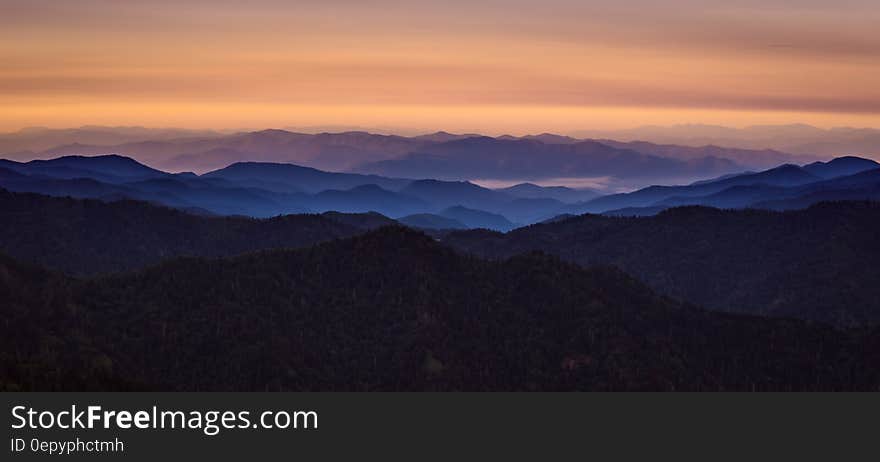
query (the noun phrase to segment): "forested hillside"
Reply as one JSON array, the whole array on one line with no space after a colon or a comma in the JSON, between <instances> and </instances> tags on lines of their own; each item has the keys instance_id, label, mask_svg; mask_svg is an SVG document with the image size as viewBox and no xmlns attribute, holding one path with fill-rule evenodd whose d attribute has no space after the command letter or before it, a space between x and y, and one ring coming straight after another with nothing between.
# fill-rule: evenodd
<instances>
[{"instance_id":1,"label":"forested hillside","mask_svg":"<svg viewBox=\"0 0 880 462\"><path fill-rule=\"evenodd\" d=\"M81 281L0 259L0 295L4 300L0 330L0 381L6 389L308 390L786 390L877 389L878 379L863 333L846 332L798 321L766 319L708 312L662 298L618 270L603 268L585 269L537 253L494 262L459 255L418 232L396 226L306 249L260 252L230 259L178 258L139 272Z\"/></svg>"},{"instance_id":2,"label":"forested hillside","mask_svg":"<svg viewBox=\"0 0 880 462\"><path fill-rule=\"evenodd\" d=\"M200 216L169 208L129 200L112 202L51 197L27 193L11 193L0 189L0 251L17 258L74 274L91 274L134 269L157 263L165 258L182 255L223 256L270 248L302 247L333 238L351 236L363 231L331 214L327 217L316 215L290 215L267 219Z\"/></svg>"},{"instance_id":3,"label":"forested hillside","mask_svg":"<svg viewBox=\"0 0 880 462\"><path fill-rule=\"evenodd\" d=\"M873 202L822 203L802 211L775 212L754 210L723 210L701 207L682 207L669 210L652 217L629 218L586 215L518 229L506 234L477 230L452 232L443 241L457 249L488 257L503 258L535 250L542 250L583 265L607 264L616 266L662 293L713 309L764 315L796 317L821 321L843 326L870 324L880 322L880 204Z\"/></svg>"},{"instance_id":4,"label":"forested hillside","mask_svg":"<svg viewBox=\"0 0 880 462\"><path fill-rule=\"evenodd\" d=\"M428 232L453 248L485 257L505 258L540 249L584 266L615 265L663 294L712 309L753 314L811 319L841 326L871 325L880 321L880 206L872 202L824 203L802 211L775 212L750 210L734 211L695 207L674 208L653 217L632 218L583 215L517 229L505 234L484 230ZM177 256L230 256L266 249L305 247L336 238L352 236L396 221L378 214L289 215L270 219L201 216L133 201L104 202L5 192L0 191L0 251L19 259L80 276L138 269Z\"/></svg>"}]
</instances>

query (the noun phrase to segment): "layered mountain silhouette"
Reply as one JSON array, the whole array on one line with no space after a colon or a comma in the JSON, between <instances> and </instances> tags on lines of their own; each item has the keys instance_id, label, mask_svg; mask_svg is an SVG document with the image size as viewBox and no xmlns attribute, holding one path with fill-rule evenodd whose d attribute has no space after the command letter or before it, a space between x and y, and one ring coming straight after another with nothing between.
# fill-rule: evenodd
<instances>
[{"instance_id":1,"label":"layered mountain silhouette","mask_svg":"<svg viewBox=\"0 0 880 462\"><path fill-rule=\"evenodd\" d=\"M880 390L880 231L880 163L862 157L814 158L769 145L744 148L585 139L552 134L489 137L441 132L413 137L354 132L306 134L280 130L235 133L155 131L147 129L86 127L70 131L35 129L0 136L0 152L11 147L22 150L0 161L0 385L0 390L292 390ZM752 128L749 132L780 136L810 131L801 126Z\"/></svg>"},{"instance_id":2,"label":"layered mountain silhouette","mask_svg":"<svg viewBox=\"0 0 880 462\"><path fill-rule=\"evenodd\" d=\"M175 256L227 256L269 248L303 247L330 239L355 235L367 228L363 217L339 214L317 215L290 215L261 220L242 217L200 216L173 209L130 200L110 202L49 197L31 193L13 193L0 190L0 216L5 226L0 226L0 252L28 261L73 274L95 274L136 269ZM379 226L395 222L384 217Z\"/></svg>"},{"instance_id":3,"label":"layered mountain silhouette","mask_svg":"<svg viewBox=\"0 0 880 462\"><path fill-rule=\"evenodd\" d=\"M20 163L9 161L0 161L0 187L13 191L34 192L57 196L66 196L107 200L134 199L147 201L187 210L197 210L205 213L228 215L271 216L281 214L306 212L312 210L297 200L298 195L253 188L220 180L207 179L187 174L170 174L147 167L128 158L111 155L95 157L70 156L51 160Z\"/></svg>"},{"instance_id":4,"label":"layered mountain silhouette","mask_svg":"<svg viewBox=\"0 0 880 462\"><path fill-rule=\"evenodd\" d=\"M61 146L104 146L151 141L162 141L184 139L223 137L223 133L209 130L198 130L171 128L162 129L139 127L119 127L97 126L92 125L77 128L57 129L42 127L29 127L10 133L0 133L0 155L16 160L29 160L39 156L47 150ZM58 157L51 154L49 157Z\"/></svg>"},{"instance_id":5,"label":"layered mountain silhouette","mask_svg":"<svg viewBox=\"0 0 880 462\"><path fill-rule=\"evenodd\" d=\"M413 181L401 190L402 193L428 200L443 206L462 205L477 208L490 208L511 200L511 198L503 193L484 188L469 182L441 181L432 179Z\"/></svg>"},{"instance_id":6,"label":"layered mountain silhouette","mask_svg":"<svg viewBox=\"0 0 880 462\"><path fill-rule=\"evenodd\" d=\"M576 189L567 187L559 186L542 187L532 183L520 183L509 187L499 189L499 191L519 198L528 199L553 199L564 203L580 202L592 199L603 194L598 191L588 188Z\"/></svg>"},{"instance_id":7,"label":"layered mountain silhouette","mask_svg":"<svg viewBox=\"0 0 880 462\"><path fill-rule=\"evenodd\" d=\"M139 163L130 158L116 155L107 155L98 157L76 156L70 156L48 160L34 160L22 163L0 159L0 167L26 175L62 179L90 178L111 183L118 183L164 177L168 174Z\"/></svg>"},{"instance_id":8,"label":"layered mountain silhouette","mask_svg":"<svg viewBox=\"0 0 880 462\"><path fill-rule=\"evenodd\" d=\"M52 157L74 154L95 155L114 153L136 158L170 171L192 170L200 172L214 170L236 162L249 161L301 164L316 168L343 170L365 162L381 160L403 155L432 142L391 135L381 135L359 132L308 134L271 129L259 131L230 134L218 137L144 141L114 145L90 145L78 144L54 147L41 152L39 156Z\"/></svg>"},{"instance_id":9,"label":"layered mountain silhouette","mask_svg":"<svg viewBox=\"0 0 880 462\"><path fill-rule=\"evenodd\" d=\"M135 199L205 214L269 217L281 214L333 211L351 213L377 212L395 218L417 214L441 214L450 207L463 206L487 216L505 214L498 222L505 224L500 229L508 230L512 225L506 214L521 222L528 222L554 213L565 204L554 199L523 199L515 195L489 189L467 182L449 182L433 180L413 180L367 175L328 172L290 164L254 163L239 163L201 175L189 173L172 174L153 169L126 157L111 155L94 157L73 156L23 163L5 160L0 161L0 187L13 191L106 200ZM544 188L557 194L558 190L534 186L531 191L539 195ZM564 188L574 198L580 190Z\"/></svg>"},{"instance_id":10,"label":"layered mountain silhouette","mask_svg":"<svg viewBox=\"0 0 880 462\"><path fill-rule=\"evenodd\" d=\"M880 164L871 160L852 157L842 157L826 162L815 162L802 167L788 164L760 172L725 176L713 181L702 181L683 186L653 186L632 192L604 196L568 207L567 213L606 213L614 215L643 215L655 213L671 206L684 205L703 205L722 208L743 208L747 207L781 209L802 208L824 200L851 199L875 199L880 182ZM786 207L782 201L792 201Z\"/></svg>"},{"instance_id":11,"label":"layered mountain silhouette","mask_svg":"<svg viewBox=\"0 0 880 462\"><path fill-rule=\"evenodd\" d=\"M328 212L321 215L292 215L268 219L202 216L134 201L108 202L49 197L35 194L0 192L0 217L7 226L0 228L0 252L70 274L87 275L133 270L177 256L229 256L265 249L304 247L335 238L347 237L399 222L415 228L447 230L431 235L458 250L491 258L505 258L537 250L551 253L582 265L615 265L664 294L716 310L811 319L844 326L880 323L878 256L880 248L880 210L875 203L854 201L818 204L805 210L785 212L720 210L702 207L673 208L650 218L617 218L597 215L569 216L503 233L486 230L454 231L464 227L506 229L514 226L500 217L460 207L447 208L442 215L418 214L402 217L398 222L377 213L359 214Z\"/></svg>"},{"instance_id":12,"label":"layered mountain silhouette","mask_svg":"<svg viewBox=\"0 0 880 462\"><path fill-rule=\"evenodd\" d=\"M368 163L358 167L358 171L389 176L416 177L430 176L434 178L451 180L474 178L476 174L481 178L508 179L537 179L573 177L659 178L695 177L741 171L743 167L729 160L710 157L688 160L680 160L645 154L633 150L616 148L594 141L585 141L569 144L549 144L533 139L499 139L488 137L476 137L450 141L426 146L401 158Z\"/></svg>"},{"instance_id":13,"label":"layered mountain silhouette","mask_svg":"<svg viewBox=\"0 0 880 462\"><path fill-rule=\"evenodd\" d=\"M752 210L736 211L697 207L672 208L652 217L630 218L584 215L521 228L505 234L487 231L461 231L448 234L443 241L457 249L486 257L501 258L537 250L551 253L583 265L615 265L664 294L713 309L759 315L797 317L846 326L880 323L880 224L880 207L877 202L820 203L804 210L781 212Z\"/></svg>"},{"instance_id":14,"label":"layered mountain silhouette","mask_svg":"<svg viewBox=\"0 0 880 462\"><path fill-rule=\"evenodd\" d=\"M817 176L824 179L828 179L852 175L869 170L880 168L880 163L873 160L850 156L839 157L827 162L815 162L803 166L804 170Z\"/></svg>"},{"instance_id":15,"label":"layered mountain silhouette","mask_svg":"<svg viewBox=\"0 0 880 462\"><path fill-rule=\"evenodd\" d=\"M624 141L645 141L678 145L693 146L714 145L747 149L773 149L795 154L831 156L848 155L866 156L876 158L880 155L880 130L871 128L838 127L829 129L823 129L804 124L776 125L759 125L740 128L698 124L687 124L671 126L648 126L625 130L606 131L586 130L575 133L576 137L607 138Z\"/></svg>"},{"instance_id":16,"label":"layered mountain silhouette","mask_svg":"<svg viewBox=\"0 0 880 462\"><path fill-rule=\"evenodd\" d=\"M771 149L744 149L724 147L715 145L693 146L686 146L671 144L659 144L642 141L634 141L624 142L612 140L601 139L600 142L617 148L633 150L645 154L676 159L687 160L703 159L704 158L725 159L750 168L769 168L787 163L801 163L815 161L815 156L791 154Z\"/></svg>"},{"instance_id":17,"label":"layered mountain silhouette","mask_svg":"<svg viewBox=\"0 0 880 462\"><path fill-rule=\"evenodd\" d=\"M0 252L70 274L89 275L136 269L174 256L230 256L263 249L304 247L326 240L350 236L384 226L402 224L415 228L431 230L444 230L474 228L511 229L515 225L501 216L458 206L445 209L439 214L414 214L405 216L396 221L378 213L356 213L328 212L321 214L288 215L264 219L210 216L130 200L104 201L52 197L29 193L16 193L0 190L0 218L8 225L0 229Z\"/></svg>"},{"instance_id":18,"label":"layered mountain silhouette","mask_svg":"<svg viewBox=\"0 0 880 462\"><path fill-rule=\"evenodd\" d=\"M312 196L308 202L311 208L321 210L330 210L344 212L360 212L375 211L389 216L396 217L404 216L425 211L433 208L429 203L417 197L386 190L374 184L360 185L347 190L326 190Z\"/></svg>"},{"instance_id":19,"label":"layered mountain silhouette","mask_svg":"<svg viewBox=\"0 0 880 462\"><path fill-rule=\"evenodd\" d=\"M443 131L440 131L413 137L415 139L432 142L440 143L470 138L482 136L478 134L455 134Z\"/></svg>"},{"instance_id":20,"label":"layered mountain silhouette","mask_svg":"<svg viewBox=\"0 0 880 462\"><path fill-rule=\"evenodd\" d=\"M481 228L505 231L515 228L515 224L511 222L501 215L491 213L459 206L453 206L441 211L439 215L456 222L464 224L468 228Z\"/></svg>"},{"instance_id":21,"label":"layered mountain silhouette","mask_svg":"<svg viewBox=\"0 0 880 462\"><path fill-rule=\"evenodd\" d=\"M877 199L880 186L875 170L880 166L873 160L849 157L799 166L788 164L756 173L730 174L681 186L653 186L633 192L598 196L594 190L539 186L528 182L494 190L466 181L418 180L359 174L328 172L298 165L253 162L239 163L201 175L190 173L171 174L141 164L127 157L110 155L96 157L74 156L26 162L0 160L0 187L13 191L106 200L132 199L141 200L203 214L267 217L284 214L335 211L347 213L375 212L394 218L424 214L443 216L448 208L463 207L485 217L498 216L490 220L477 220L446 216L468 227L485 227L505 231L517 226L540 222L562 214L601 213L619 216L649 216L670 207L685 205L703 205L721 208L763 208L777 210L803 208L820 201Z\"/></svg>"},{"instance_id":22,"label":"layered mountain silhouette","mask_svg":"<svg viewBox=\"0 0 880 462\"><path fill-rule=\"evenodd\" d=\"M156 131L155 139L144 138L150 130L131 133L121 129L116 139L130 142L113 143L114 137L94 137L89 130L68 130L57 137L47 136L46 140L59 140L59 144L48 147L46 141L20 134L0 135L0 155L13 159L37 158L46 159L68 155L91 155L118 154L134 158L167 171L211 171L239 162L289 163L333 171L363 171L397 177L469 180L482 178L530 180L540 178L560 178L576 176L613 177L620 181L643 182L652 179L697 179L750 169L763 168L785 162L805 163L817 159L774 151L713 147L697 149L693 147L644 143L623 144L608 140L595 141L550 134L519 137L503 136L495 138L474 134L453 134L442 132L412 137L375 134L359 131L335 133L299 133L276 129L236 133L196 132L178 131L180 137L169 137L174 131ZM111 132L116 129L103 127L102 131Z\"/></svg>"},{"instance_id":23,"label":"layered mountain silhouette","mask_svg":"<svg viewBox=\"0 0 880 462\"><path fill-rule=\"evenodd\" d=\"M263 252L227 259L181 258L137 272L90 280L71 279L0 256L0 310L6 322L0 324L0 388L7 390L272 390L839 390L875 390L878 384L873 332L845 332L801 322L712 313L663 298L621 272L608 268L586 269L534 253L497 262L458 255L425 235L398 226L306 249Z\"/></svg>"},{"instance_id":24,"label":"layered mountain silhouette","mask_svg":"<svg viewBox=\"0 0 880 462\"><path fill-rule=\"evenodd\" d=\"M344 190L369 184L376 185L389 190L397 190L407 185L410 180L382 177L377 175L365 175L327 172L307 167L290 164L247 162L238 162L221 169L205 173L202 177L223 179L240 184L280 192L304 192L315 193L327 190Z\"/></svg>"}]
</instances>

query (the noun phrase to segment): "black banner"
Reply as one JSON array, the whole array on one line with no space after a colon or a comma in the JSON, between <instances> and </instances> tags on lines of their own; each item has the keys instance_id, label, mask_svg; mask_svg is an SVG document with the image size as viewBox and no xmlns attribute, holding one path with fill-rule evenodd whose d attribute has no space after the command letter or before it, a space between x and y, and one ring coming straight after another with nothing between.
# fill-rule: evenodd
<instances>
[{"instance_id":1,"label":"black banner","mask_svg":"<svg viewBox=\"0 0 880 462\"><path fill-rule=\"evenodd\" d=\"M147 393L117 394L102 393L6 394L2 398L6 444L4 460L46 460L63 456L65 460L238 460L255 456L262 460L295 460L302 457L324 460L380 458L393 460L503 458L546 460L598 457L644 458L692 456L710 460L720 456L753 459L824 456L831 460L873 449L876 398L872 395L762 394L659 394L371 393L259 394L237 393L201 393L179 394Z\"/></svg>"}]
</instances>

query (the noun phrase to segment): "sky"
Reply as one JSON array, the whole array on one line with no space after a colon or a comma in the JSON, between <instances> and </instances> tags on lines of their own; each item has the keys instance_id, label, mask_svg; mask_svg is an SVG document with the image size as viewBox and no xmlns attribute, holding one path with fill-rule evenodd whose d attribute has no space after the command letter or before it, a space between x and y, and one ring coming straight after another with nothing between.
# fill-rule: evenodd
<instances>
[{"instance_id":1,"label":"sky","mask_svg":"<svg viewBox=\"0 0 880 462\"><path fill-rule=\"evenodd\" d=\"M875 0L799 1L762 0L490 1L296 0L208 1L0 0L0 131L32 126L67 127L89 124L222 129L336 125L517 134L696 123L742 126L756 124L807 123L822 127L843 126L880 127L880 7Z\"/></svg>"}]
</instances>

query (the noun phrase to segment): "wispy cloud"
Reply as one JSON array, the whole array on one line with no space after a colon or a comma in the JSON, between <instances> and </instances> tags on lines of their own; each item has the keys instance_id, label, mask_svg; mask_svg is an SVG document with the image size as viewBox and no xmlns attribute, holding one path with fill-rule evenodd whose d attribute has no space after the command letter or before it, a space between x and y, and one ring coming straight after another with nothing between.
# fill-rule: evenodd
<instances>
[{"instance_id":1,"label":"wispy cloud","mask_svg":"<svg viewBox=\"0 0 880 462\"><path fill-rule=\"evenodd\" d=\"M317 107L310 124L369 123L402 125L418 118L451 127L463 116L438 117L437 107L473 108L486 116L478 128L502 130L511 125L543 130L575 124L656 123L652 115L663 111L668 122L763 123L772 117L840 125L880 125L880 62L875 58L880 45L880 11L874 1L848 0L834 3L806 0L795 6L781 0L688 0L623 2L555 0L540 3L522 0L454 1L443 2L378 0L366 1L155 1L147 2L6 0L0 22L0 102L6 111L0 123L22 125L43 123L37 116L47 104L78 107L81 115L67 124L97 122L94 114L123 114L122 123L156 124L168 116L138 109L148 103L189 113L200 107L211 107L205 114L181 120L188 124L210 123L230 126L265 120L271 115L293 117L304 107ZM573 112L548 108L588 108L591 115L578 121L564 119ZM688 118L698 112L716 111L714 120ZM373 113L372 120L345 120L350 117ZM364 107L351 113L349 106Z\"/></svg>"}]
</instances>

